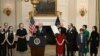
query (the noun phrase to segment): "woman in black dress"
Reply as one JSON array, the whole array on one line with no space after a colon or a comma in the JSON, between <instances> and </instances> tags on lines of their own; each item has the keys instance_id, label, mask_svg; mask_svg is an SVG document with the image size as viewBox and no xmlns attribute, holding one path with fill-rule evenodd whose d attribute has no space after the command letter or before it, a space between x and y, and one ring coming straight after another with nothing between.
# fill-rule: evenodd
<instances>
[{"instance_id":1,"label":"woman in black dress","mask_svg":"<svg viewBox=\"0 0 100 56\"><path fill-rule=\"evenodd\" d=\"M78 49L77 42L77 38L78 34L77 30L75 26L73 26L73 36L74 34L73 43L73 55L76 56L75 54Z\"/></svg>"},{"instance_id":2,"label":"woman in black dress","mask_svg":"<svg viewBox=\"0 0 100 56\"><path fill-rule=\"evenodd\" d=\"M2 27L0 27L0 56L6 56L6 47L5 43L6 41L5 34Z\"/></svg>"},{"instance_id":3,"label":"woman in black dress","mask_svg":"<svg viewBox=\"0 0 100 56\"><path fill-rule=\"evenodd\" d=\"M8 48L8 56L13 56L14 55L13 52L15 51L13 51L15 47L15 40L13 31L13 27L11 26L9 26L8 31L7 43L8 45L7 44Z\"/></svg>"},{"instance_id":4,"label":"woman in black dress","mask_svg":"<svg viewBox=\"0 0 100 56\"><path fill-rule=\"evenodd\" d=\"M93 56L93 54L96 56L97 56L98 52L99 42L99 33L97 31L97 27L95 26L93 26L91 34L89 41L90 41L90 55Z\"/></svg>"},{"instance_id":5,"label":"woman in black dress","mask_svg":"<svg viewBox=\"0 0 100 56\"><path fill-rule=\"evenodd\" d=\"M27 32L25 28L24 29L24 24L22 23L19 24L19 29L17 30L16 35L18 39L17 44L17 51L23 52L27 50L27 39L26 41Z\"/></svg>"}]
</instances>

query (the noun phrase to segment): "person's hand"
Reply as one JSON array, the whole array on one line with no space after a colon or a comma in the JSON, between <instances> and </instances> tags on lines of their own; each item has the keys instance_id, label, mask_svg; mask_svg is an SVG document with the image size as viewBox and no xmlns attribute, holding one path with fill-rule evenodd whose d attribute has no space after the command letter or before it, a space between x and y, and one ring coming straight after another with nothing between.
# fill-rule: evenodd
<instances>
[{"instance_id":1,"label":"person's hand","mask_svg":"<svg viewBox=\"0 0 100 56\"><path fill-rule=\"evenodd\" d=\"M98 46L95 48L100 48Z\"/></svg>"},{"instance_id":2,"label":"person's hand","mask_svg":"<svg viewBox=\"0 0 100 56\"><path fill-rule=\"evenodd\" d=\"M20 36L15 36L18 38L20 38Z\"/></svg>"},{"instance_id":3,"label":"person's hand","mask_svg":"<svg viewBox=\"0 0 100 56\"><path fill-rule=\"evenodd\" d=\"M1 45L5 44L3 43L5 42L1 43Z\"/></svg>"},{"instance_id":4,"label":"person's hand","mask_svg":"<svg viewBox=\"0 0 100 56\"><path fill-rule=\"evenodd\" d=\"M20 37L18 38L24 39L26 37L24 36Z\"/></svg>"},{"instance_id":5,"label":"person's hand","mask_svg":"<svg viewBox=\"0 0 100 56\"><path fill-rule=\"evenodd\" d=\"M1 44L2 46L5 42L5 39Z\"/></svg>"},{"instance_id":6,"label":"person's hand","mask_svg":"<svg viewBox=\"0 0 100 56\"><path fill-rule=\"evenodd\" d=\"M79 44L78 47L79 49Z\"/></svg>"},{"instance_id":7,"label":"person's hand","mask_svg":"<svg viewBox=\"0 0 100 56\"><path fill-rule=\"evenodd\" d=\"M63 44L59 43L60 46L63 46L61 45Z\"/></svg>"},{"instance_id":8,"label":"person's hand","mask_svg":"<svg viewBox=\"0 0 100 56\"><path fill-rule=\"evenodd\" d=\"M11 46L13 44L9 43L7 43Z\"/></svg>"},{"instance_id":9,"label":"person's hand","mask_svg":"<svg viewBox=\"0 0 100 56\"><path fill-rule=\"evenodd\" d=\"M25 37L26 36L21 37L24 39Z\"/></svg>"},{"instance_id":10,"label":"person's hand","mask_svg":"<svg viewBox=\"0 0 100 56\"><path fill-rule=\"evenodd\" d=\"M12 46L14 43L11 43Z\"/></svg>"},{"instance_id":11,"label":"person's hand","mask_svg":"<svg viewBox=\"0 0 100 56\"><path fill-rule=\"evenodd\" d=\"M9 43L7 43L11 46L13 44Z\"/></svg>"},{"instance_id":12,"label":"person's hand","mask_svg":"<svg viewBox=\"0 0 100 56\"><path fill-rule=\"evenodd\" d=\"M48 36L43 36L46 38Z\"/></svg>"},{"instance_id":13,"label":"person's hand","mask_svg":"<svg viewBox=\"0 0 100 56\"><path fill-rule=\"evenodd\" d=\"M68 42L69 41L65 40L66 44L68 44Z\"/></svg>"}]
</instances>

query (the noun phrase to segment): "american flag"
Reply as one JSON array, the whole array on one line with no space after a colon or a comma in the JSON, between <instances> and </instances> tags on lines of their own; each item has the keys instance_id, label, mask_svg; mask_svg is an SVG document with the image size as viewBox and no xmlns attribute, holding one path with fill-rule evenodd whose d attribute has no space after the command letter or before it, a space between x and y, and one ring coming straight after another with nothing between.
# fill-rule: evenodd
<instances>
[{"instance_id":1,"label":"american flag","mask_svg":"<svg viewBox=\"0 0 100 56\"><path fill-rule=\"evenodd\" d=\"M33 34L36 28L35 26L35 22L33 17L30 17L30 20L29 31L32 35Z\"/></svg>"},{"instance_id":2,"label":"american flag","mask_svg":"<svg viewBox=\"0 0 100 56\"><path fill-rule=\"evenodd\" d=\"M59 16L58 15L57 18L55 22L56 27L58 24L59 26L61 22L60 21Z\"/></svg>"}]
</instances>

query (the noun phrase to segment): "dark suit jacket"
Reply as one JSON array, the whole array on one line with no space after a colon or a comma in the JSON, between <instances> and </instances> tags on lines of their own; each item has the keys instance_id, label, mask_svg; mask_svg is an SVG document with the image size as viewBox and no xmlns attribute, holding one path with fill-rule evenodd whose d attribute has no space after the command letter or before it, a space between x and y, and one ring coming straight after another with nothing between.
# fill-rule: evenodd
<instances>
[{"instance_id":1,"label":"dark suit jacket","mask_svg":"<svg viewBox=\"0 0 100 56\"><path fill-rule=\"evenodd\" d=\"M78 45L82 44L81 41L81 35L79 34L77 38L77 43ZM85 45L86 40L83 34L83 44Z\"/></svg>"},{"instance_id":2,"label":"dark suit jacket","mask_svg":"<svg viewBox=\"0 0 100 56\"><path fill-rule=\"evenodd\" d=\"M42 37L46 36L46 32L44 28L42 28L41 32L38 27L37 29L36 34L38 36L44 36Z\"/></svg>"},{"instance_id":3,"label":"dark suit jacket","mask_svg":"<svg viewBox=\"0 0 100 56\"><path fill-rule=\"evenodd\" d=\"M67 38L65 39L69 42L68 43L73 45L73 41L75 36L74 35L74 30L68 30L66 34Z\"/></svg>"},{"instance_id":4,"label":"dark suit jacket","mask_svg":"<svg viewBox=\"0 0 100 56\"><path fill-rule=\"evenodd\" d=\"M0 46L1 44L4 40L5 38L5 34L0 32Z\"/></svg>"},{"instance_id":5,"label":"dark suit jacket","mask_svg":"<svg viewBox=\"0 0 100 56\"><path fill-rule=\"evenodd\" d=\"M98 33L94 31L93 32L92 30L91 35L89 40L91 44L91 47L98 47L99 45L99 33Z\"/></svg>"}]
</instances>

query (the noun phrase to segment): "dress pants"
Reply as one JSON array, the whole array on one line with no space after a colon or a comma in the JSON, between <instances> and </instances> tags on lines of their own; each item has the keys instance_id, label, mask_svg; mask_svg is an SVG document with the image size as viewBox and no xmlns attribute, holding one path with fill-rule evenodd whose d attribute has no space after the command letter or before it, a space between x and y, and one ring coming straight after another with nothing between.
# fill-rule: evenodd
<instances>
[{"instance_id":1,"label":"dress pants","mask_svg":"<svg viewBox=\"0 0 100 56\"><path fill-rule=\"evenodd\" d=\"M0 44L0 55L1 56L2 54L2 50L1 49L2 49Z\"/></svg>"},{"instance_id":2,"label":"dress pants","mask_svg":"<svg viewBox=\"0 0 100 56\"><path fill-rule=\"evenodd\" d=\"M79 56L84 56L83 50L84 48L84 44L80 44L79 47Z\"/></svg>"},{"instance_id":3,"label":"dress pants","mask_svg":"<svg viewBox=\"0 0 100 56\"><path fill-rule=\"evenodd\" d=\"M6 44L5 44L3 45L2 45L0 50L1 54L1 56L6 56L7 51L6 50Z\"/></svg>"},{"instance_id":4,"label":"dress pants","mask_svg":"<svg viewBox=\"0 0 100 56\"><path fill-rule=\"evenodd\" d=\"M73 53L73 48L71 44L67 44L67 56L74 56Z\"/></svg>"}]
</instances>

